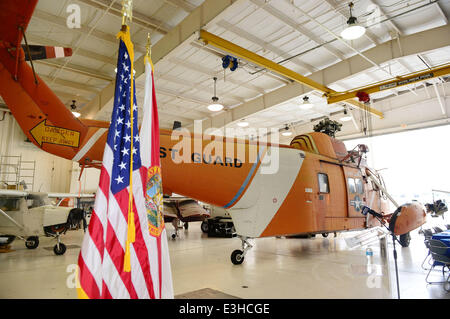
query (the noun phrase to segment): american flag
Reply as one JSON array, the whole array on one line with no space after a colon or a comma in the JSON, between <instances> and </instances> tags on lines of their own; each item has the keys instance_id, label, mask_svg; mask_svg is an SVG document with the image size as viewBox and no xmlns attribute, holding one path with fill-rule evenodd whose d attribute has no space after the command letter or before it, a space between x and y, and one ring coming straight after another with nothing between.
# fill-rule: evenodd
<instances>
[{"instance_id":1,"label":"american flag","mask_svg":"<svg viewBox=\"0 0 450 319\"><path fill-rule=\"evenodd\" d=\"M85 235L78 262L79 268L79 298L160 298L160 285L157 281L160 275L158 258L154 258L158 253L157 240L150 234L145 201L146 179L147 169L141 166L140 141L138 126L138 106L131 100L136 101L133 71L133 49L129 36L128 26L126 31L121 31L118 36L120 40L113 112L106 145L104 151L98 191L88 231ZM135 235L134 242L129 240L130 224L129 214L130 184L132 185L132 207L134 214L134 223ZM125 253L129 241L130 256L130 271L124 270ZM130 180L130 165L133 169ZM133 99L130 93L133 89Z\"/></svg>"}]
</instances>

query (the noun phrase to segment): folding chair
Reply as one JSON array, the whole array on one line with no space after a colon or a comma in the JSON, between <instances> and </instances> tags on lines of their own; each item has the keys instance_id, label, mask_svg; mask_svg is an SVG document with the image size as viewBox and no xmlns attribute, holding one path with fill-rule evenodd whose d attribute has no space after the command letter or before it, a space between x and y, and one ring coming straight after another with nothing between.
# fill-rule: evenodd
<instances>
[{"instance_id":1,"label":"folding chair","mask_svg":"<svg viewBox=\"0 0 450 319\"><path fill-rule=\"evenodd\" d=\"M442 266L442 273L445 279L445 267L450 270L450 257L448 256L450 249L450 247L447 247L442 241L430 239L428 242L433 262L432 266L429 271L426 278L426 282L429 284L433 284L440 283L444 284L444 290L449 291L450 281L450 272L445 281L441 281L435 282L429 281L428 278L432 270L437 266Z\"/></svg>"},{"instance_id":2,"label":"folding chair","mask_svg":"<svg viewBox=\"0 0 450 319\"><path fill-rule=\"evenodd\" d=\"M428 251L428 253L421 265L422 269L427 270L429 270L429 268L424 267L425 262L428 260L428 263L430 267L431 265L430 261L431 259L431 253L429 245L429 240L432 238L433 232L431 229L423 229L420 231L424 236L425 238L424 243Z\"/></svg>"}]
</instances>

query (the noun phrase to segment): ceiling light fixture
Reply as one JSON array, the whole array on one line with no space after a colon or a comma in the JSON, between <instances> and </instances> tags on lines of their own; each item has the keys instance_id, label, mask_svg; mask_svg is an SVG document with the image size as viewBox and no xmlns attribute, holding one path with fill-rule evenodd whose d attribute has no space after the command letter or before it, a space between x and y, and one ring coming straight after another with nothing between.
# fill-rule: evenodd
<instances>
[{"instance_id":1,"label":"ceiling light fixture","mask_svg":"<svg viewBox=\"0 0 450 319\"><path fill-rule=\"evenodd\" d=\"M344 110L344 116L340 118L340 121L344 122L349 121L353 118L349 115L348 114L347 110L345 108Z\"/></svg>"},{"instance_id":2,"label":"ceiling light fixture","mask_svg":"<svg viewBox=\"0 0 450 319\"><path fill-rule=\"evenodd\" d=\"M208 106L208 109L211 111L216 112L221 111L224 107L222 104L218 103L219 98L216 95L216 87L217 77L215 77L213 78L214 82L214 95L212 98L213 103Z\"/></svg>"},{"instance_id":3,"label":"ceiling light fixture","mask_svg":"<svg viewBox=\"0 0 450 319\"><path fill-rule=\"evenodd\" d=\"M283 136L291 136L292 134L292 133L289 129L288 125L286 125L286 127L284 129L285 131L281 133Z\"/></svg>"},{"instance_id":4,"label":"ceiling light fixture","mask_svg":"<svg viewBox=\"0 0 450 319\"><path fill-rule=\"evenodd\" d=\"M347 40L353 40L359 38L364 34L366 30L365 27L364 27L357 23L357 18L353 16L352 15L352 8L354 5L351 1L349 4L350 12L350 16L348 20L347 21L347 27L340 33L341 37Z\"/></svg>"},{"instance_id":5,"label":"ceiling light fixture","mask_svg":"<svg viewBox=\"0 0 450 319\"><path fill-rule=\"evenodd\" d=\"M303 99L303 103L299 106L303 109L309 109L313 107L315 105L309 101L309 97L308 96L304 96Z\"/></svg>"},{"instance_id":6,"label":"ceiling light fixture","mask_svg":"<svg viewBox=\"0 0 450 319\"><path fill-rule=\"evenodd\" d=\"M248 122L243 119L243 120L240 121L236 124L241 127L246 127L250 124Z\"/></svg>"},{"instance_id":7,"label":"ceiling light fixture","mask_svg":"<svg viewBox=\"0 0 450 319\"><path fill-rule=\"evenodd\" d=\"M79 112L75 111L77 107L76 104L76 100L72 100L72 104L70 106L72 114L77 118L80 117L81 114Z\"/></svg>"}]
</instances>

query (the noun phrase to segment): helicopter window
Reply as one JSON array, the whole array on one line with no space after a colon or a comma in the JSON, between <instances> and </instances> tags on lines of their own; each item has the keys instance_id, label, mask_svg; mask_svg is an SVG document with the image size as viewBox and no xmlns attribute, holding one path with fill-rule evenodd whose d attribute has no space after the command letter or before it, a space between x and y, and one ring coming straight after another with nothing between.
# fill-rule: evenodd
<instances>
[{"instance_id":1,"label":"helicopter window","mask_svg":"<svg viewBox=\"0 0 450 319\"><path fill-rule=\"evenodd\" d=\"M356 191L355 180L352 178L347 178L348 189L349 193L356 193Z\"/></svg>"},{"instance_id":2,"label":"helicopter window","mask_svg":"<svg viewBox=\"0 0 450 319\"><path fill-rule=\"evenodd\" d=\"M358 178L355 179L356 191L357 193L362 194L364 193L363 188L362 180Z\"/></svg>"},{"instance_id":3,"label":"helicopter window","mask_svg":"<svg viewBox=\"0 0 450 319\"><path fill-rule=\"evenodd\" d=\"M2 209L4 211L11 211L18 210L19 204L19 199L15 198L1 198L0 196L0 209Z\"/></svg>"},{"instance_id":4,"label":"helicopter window","mask_svg":"<svg viewBox=\"0 0 450 319\"><path fill-rule=\"evenodd\" d=\"M379 191L379 189L377 185L372 181L372 189L375 191Z\"/></svg>"},{"instance_id":5,"label":"helicopter window","mask_svg":"<svg viewBox=\"0 0 450 319\"><path fill-rule=\"evenodd\" d=\"M323 173L318 173L319 188L319 192L322 193L329 193L329 188L328 175Z\"/></svg>"}]
</instances>

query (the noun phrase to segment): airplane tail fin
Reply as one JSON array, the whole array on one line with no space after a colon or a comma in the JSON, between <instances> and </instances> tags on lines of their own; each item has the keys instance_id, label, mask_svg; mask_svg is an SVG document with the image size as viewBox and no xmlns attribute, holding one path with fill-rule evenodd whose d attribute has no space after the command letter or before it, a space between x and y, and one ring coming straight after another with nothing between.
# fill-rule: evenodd
<instances>
[{"instance_id":1,"label":"airplane tail fin","mask_svg":"<svg viewBox=\"0 0 450 319\"><path fill-rule=\"evenodd\" d=\"M26 0L27 4L22 3L26 1L4 0L0 2L0 17L4 21L2 34L0 34L0 94L4 101L11 111L14 117L30 141L45 151L71 160L77 153L88 131L88 127L75 117L71 112L26 62L24 50L21 45L23 36L36 4L38 0ZM45 48L45 54L47 58L53 55L57 56L57 48L53 54L50 49ZM63 49L64 54L72 53ZM44 53L40 47L39 52ZM39 55L36 50L35 56Z\"/></svg>"}]
</instances>

